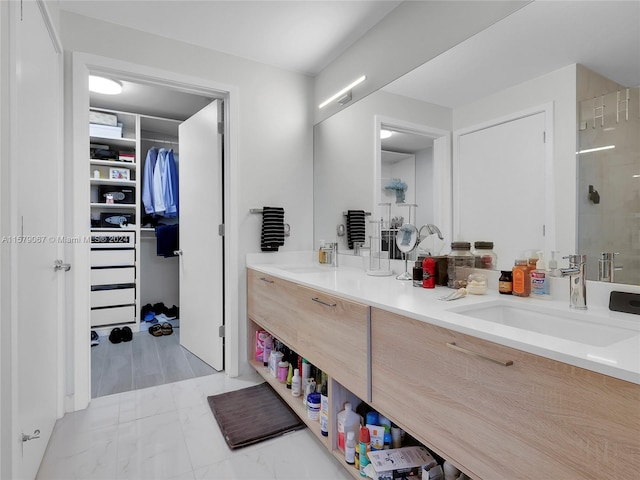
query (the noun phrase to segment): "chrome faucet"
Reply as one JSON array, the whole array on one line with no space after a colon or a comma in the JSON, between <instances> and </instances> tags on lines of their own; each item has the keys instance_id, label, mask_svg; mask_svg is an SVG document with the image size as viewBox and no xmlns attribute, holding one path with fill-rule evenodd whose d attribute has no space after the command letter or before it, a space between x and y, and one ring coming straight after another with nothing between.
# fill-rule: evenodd
<instances>
[{"instance_id":1,"label":"chrome faucet","mask_svg":"<svg viewBox=\"0 0 640 480\"><path fill-rule=\"evenodd\" d=\"M576 309L587 310L586 295L586 255L576 254L563 257L565 259L569 259L569 268L561 269L560 270L562 277L569 276L570 286L570 307Z\"/></svg>"},{"instance_id":2,"label":"chrome faucet","mask_svg":"<svg viewBox=\"0 0 640 480\"><path fill-rule=\"evenodd\" d=\"M615 255L619 255L620 253L602 252L598 264L598 281L609 282L614 282L614 273L616 270L620 270L624 267L620 265L615 265Z\"/></svg>"}]
</instances>

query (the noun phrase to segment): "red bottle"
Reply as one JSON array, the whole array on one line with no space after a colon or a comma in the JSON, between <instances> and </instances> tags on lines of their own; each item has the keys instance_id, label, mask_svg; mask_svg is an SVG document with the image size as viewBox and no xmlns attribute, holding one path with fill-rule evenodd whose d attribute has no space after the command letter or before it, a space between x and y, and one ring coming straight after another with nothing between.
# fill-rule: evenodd
<instances>
[{"instance_id":1,"label":"red bottle","mask_svg":"<svg viewBox=\"0 0 640 480\"><path fill-rule=\"evenodd\" d=\"M425 257L422 264L423 272L423 288L435 288L435 272L436 264L435 260L431 257Z\"/></svg>"}]
</instances>

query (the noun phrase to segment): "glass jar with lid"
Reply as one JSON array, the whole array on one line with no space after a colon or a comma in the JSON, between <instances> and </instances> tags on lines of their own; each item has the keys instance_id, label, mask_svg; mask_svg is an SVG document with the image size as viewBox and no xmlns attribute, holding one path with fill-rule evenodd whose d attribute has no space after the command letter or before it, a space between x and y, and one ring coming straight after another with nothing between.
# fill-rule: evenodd
<instances>
[{"instance_id":1,"label":"glass jar with lid","mask_svg":"<svg viewBox=\"0 0 640 480\"><path fill-rule=\"evenodd\" d=\"M471 243L458 241L451 244L451 251L447 256L447 264L448 282L447 284L449 288L459 288L466 287L468 277L473 271L475 264L475 258L471 250Z\"/></svg>"},{"instance_id":2,"label":"glass jar with lid","mask_svg":"<svg viewBox=\"0 0 640 480\"><path fill-rule=\"evenodd\" d=\"M474 248L473 252L475 259L475 268L488 269L497 269L497 254L493 251L494 243L490 241L476 241L474 244Z\"/></svg>"}]
</instances>

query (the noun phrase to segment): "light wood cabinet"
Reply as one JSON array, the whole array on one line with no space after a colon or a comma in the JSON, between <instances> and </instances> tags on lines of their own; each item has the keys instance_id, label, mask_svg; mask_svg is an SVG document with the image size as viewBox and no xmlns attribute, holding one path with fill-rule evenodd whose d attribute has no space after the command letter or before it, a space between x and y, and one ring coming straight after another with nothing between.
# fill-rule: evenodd
<instances>
[{"instance_id":1,"label":"light wood cabinet","mask_svg":"<svg viewBox=\"0 0 640 480\"><path fill-rule=\"evenodd\" d=\"M248 316L254 321L292 349L298 352L297 332L300 316L296 306L296 291L298 286L294 283L249 269L247 273L248 293L247 297L248 301L247 308Z\"/></svg>"},{"instance_id":2,"label":"light wood cabinet","mask_svg":"<svg viewBox=\"0 0 640 480\"><path fill-rule=\"evenodd\" d=\"M476 478L488 479L515 478L569 479L634 479L640 470L640 386L559 362L496 344L374 308L371 313L372 343L372 406L387 415L428 446Z\"/></svg>"},{"instance_id":3,"label":"light wood cabinet","mask_svg":"<svg viewBox=\"0 0 640 480\"><path fill-rule=\"evenodd\" d=\"M310 362L329 374L342 385L348 385L350 390L363 400L369 400L368 377L368 324L369 306L354 302L308 288L300 286L296 291L296 303L299 316L297 327L297 344L299 349Z\"/></svg>"}]
</instances>

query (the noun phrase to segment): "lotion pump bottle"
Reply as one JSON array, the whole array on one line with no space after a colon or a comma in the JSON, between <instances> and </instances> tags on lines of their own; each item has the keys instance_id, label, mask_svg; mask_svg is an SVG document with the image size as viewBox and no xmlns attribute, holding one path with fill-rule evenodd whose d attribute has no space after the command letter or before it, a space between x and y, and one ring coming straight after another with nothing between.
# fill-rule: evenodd
<instances>
[{"instance_id":1,"label":"lotion pump bottle","mask_svg":"<svg viewBox=\"0 0 640 480\"><path fill-rule=\"evenodd\" d=\"M536 268L531 271L531 295L536 298L544 299L549 298L549 280L547 276L546 264L545 264L542 250L537 252L539 258L536 264Z\"/></svg>"},{"instance_id":2,"label":"lotion pump bottle","mask_svg":"<svg viewBox=\"0 0 640 480\"><path fill-rule=\"evenodd\" d=\"M561 277L561 273L558 269L558 265L555 256L556 253L560 253L557 251L552 251L551 254L551 258L548 264L548 272L549 276L554 277Z\"/></svg>"}]
</instances>

